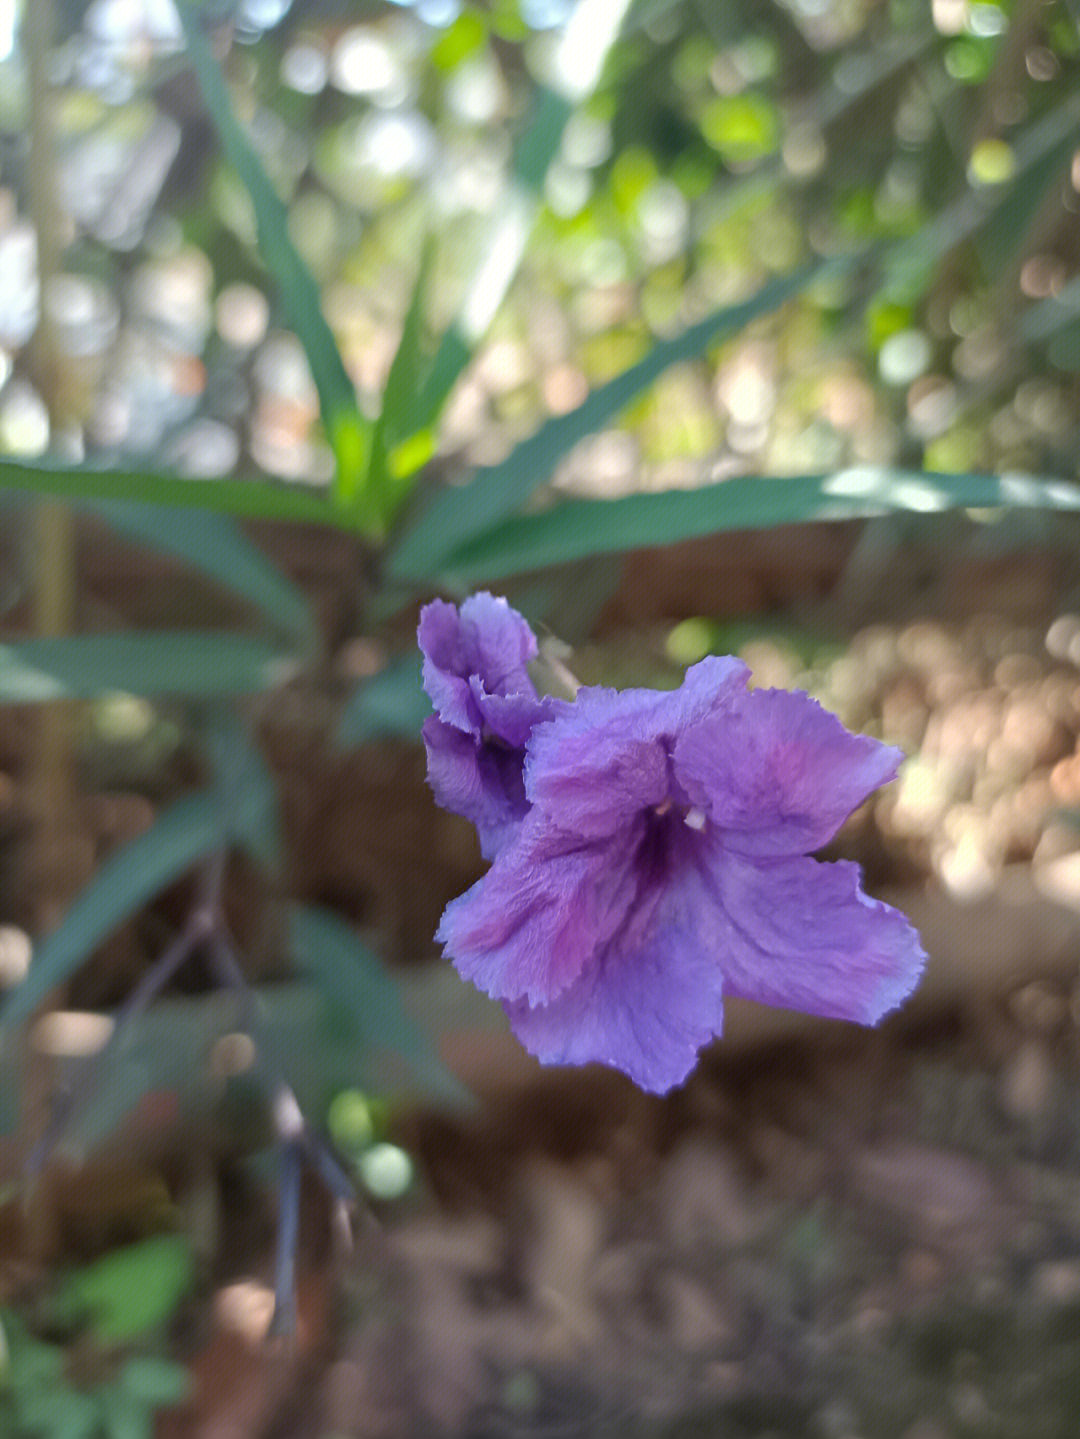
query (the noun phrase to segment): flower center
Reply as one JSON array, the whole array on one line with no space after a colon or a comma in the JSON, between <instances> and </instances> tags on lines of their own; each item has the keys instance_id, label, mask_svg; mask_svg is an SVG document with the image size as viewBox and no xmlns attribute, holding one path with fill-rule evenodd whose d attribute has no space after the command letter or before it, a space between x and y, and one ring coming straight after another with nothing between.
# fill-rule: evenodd
<instances>
[{"instance_id":1,"label":"flower center","mask_svg":"<svg viewBox=\"0 0 1080 1439\"><path fill-rule=\"evenodd\" d=\"M662 817L674 812L683 822L690 829L700 832L705 829L707 821L706 813L696 806L678 804L669 796L658 805L654 807L654 813L658 816Z\"/></svg>"}]
</instances>

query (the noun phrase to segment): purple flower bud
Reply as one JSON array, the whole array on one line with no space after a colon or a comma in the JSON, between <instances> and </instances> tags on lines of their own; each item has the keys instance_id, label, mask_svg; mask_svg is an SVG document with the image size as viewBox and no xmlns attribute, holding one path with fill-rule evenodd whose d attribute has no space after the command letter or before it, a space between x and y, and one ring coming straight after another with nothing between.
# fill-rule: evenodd
<instances>
[{"instance_id":1,"label":"purple flower bud","mask_svg":"<svg viewBox=\"0 0 1080 1439\"><path fill-rule=\"evenodd\" d=\"M566 706L552 697L539 698L526 668L537 653L537 642L526 621L503 600L478 592L457 608L441 600L426 605L421 614L417 638L423 654L423 684L437 712L422 728L428 756L428 778L439 805L470 820L477 829L484 857L492 858L516 830L528 809L523 780L525 745L535 725L552 717Z\"/></svg>"}]
</instances>

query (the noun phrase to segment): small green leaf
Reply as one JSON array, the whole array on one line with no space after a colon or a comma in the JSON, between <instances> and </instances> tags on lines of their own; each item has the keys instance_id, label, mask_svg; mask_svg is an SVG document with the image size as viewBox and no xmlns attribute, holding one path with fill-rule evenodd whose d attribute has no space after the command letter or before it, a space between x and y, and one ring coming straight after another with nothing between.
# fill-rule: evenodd
<instances>
[{"instance_id":1,"label":"small green leaf","mask_svg":"<svg viewBox=\"0 0 1080 1439\"><path fill-rule=\"evenodd\" d=\"M219 794L203 793L180 800L158 817L152 827L111 854L73 903L58 926L36 947L26 979L8 994L0 1010L0 1024L13 1025L28 1017L54 987L64 982L105 937L141 905L223 843L228 829Z\"/></svg>"},{"instance_id":2,"label":"small green leaf","mask_svg":"<svg viewBox=\"0 0 1080 1439\"><path fill-rule=\"evenodd\" d=\"M57 1318L62 1322L88 1321L98 1339L104 1343L125 1343L152 1332L169 1319L194 1282L194 1263L189 1242L181 1235L160 1235L110 1252L93 1263L66 1276L54 1300Z\"/></svg>"},{"instance_id":3,"label":"small green leaf","mask_svg":"<svg viewBox=\"0 0 1080 1439\"><path fill-rule=\"evenodd\" d=\"M191 1375L185 1366L162 1356L138 1356L130 1359L123 1365L119 1377L120 1385L145 1405L156 1407L170 1407L182 1403L189 1396L192 1386Z\"/></svg>"},{"instance_id":4,"label":"small green leaf","mask_svg":"<svg viewBox=\"0 0 1080 1439\"><path fill-rule=\"evenodd\" d=\"M282 654L279 645L243 634L206 631L127 631L114 634L75 636L22 641L0 646L0 703L33 703L65 698L91 698L112 690L145 695L179 694L189 697L223 694L257 693L276 686L294 670L295 662Z\"/></svg>"},{"instance_id":5,"label":"small green leaf","mask_svg":"<svg viewBox=\"0 0 1080 1439\"><path fill-rule=\"evenodd\" d=\"M51 1426L48 1431L49 1439L96 1439L101 1432L102 1410L95 1396L68 1389L62 1395L62 1404L58 1406Z\"/></svg>"},{"instance_id":6,"label":"small green leaf","mask_svg":"<svg viewBox=\"0 0 1080 1439\"><path fill-rule=\"evenodd\" d=\"M154 1428L154 1418L152 1412L138 1399L118 1383L103 1385L97 1393L102 1411L103 1432L107 1439L152 1439Z\"/></svg>"},{"instance_id":7,"label":"small green leaf","mask_svg":"<svg viewBox=\"0 0 1080 1439\"><path fill-rule=\"evenodd\" d=\"M20 1435L47 1435L49 1439L89 1439L100 1434L101 1410L95 1399L79 1393L61 1380L56 1387L26 1391L20 1395L16 1406L20 1423L16 1433Z\"/></svg>"},{"instance_id":8,"label":"small green leaf","mask_svg":"<svg viewBox=\"0 0 1080 1439\"><path fill-rule=\"evenodd\" d=\"M359 682L350 699L342 716L337 736L337 745L346 749L382 736L403 736L418 740L421 724L431 712L431 705L421 685L421 663L419 655L410 654L390 664L374 677Z\"/></svg>"}]
</instances>

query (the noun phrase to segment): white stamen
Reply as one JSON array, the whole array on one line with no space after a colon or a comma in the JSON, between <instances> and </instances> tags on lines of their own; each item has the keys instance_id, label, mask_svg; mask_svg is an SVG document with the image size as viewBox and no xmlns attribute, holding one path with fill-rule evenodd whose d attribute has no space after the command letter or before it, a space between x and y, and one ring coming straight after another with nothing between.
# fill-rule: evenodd
<instances>
[{"instance_id":1,"label":"white stamen","mask_svg":"<svg viewBox=\"0 0 1080 1439\"><path fill-rule=\"evenodd\" d=\"M684 823L690 828L697 831L704 830L706 823L706 816L704 811L696 807L692 807L685 816Z\"/></svg>"},{"instance_id":2,"label":"white stamen","mask_svg":"<svg viewBox=\"0 0 1080 1439\"><path fill-rule=\"evenodd\" d=\"M671 810L673 802L670 796L663 800L660 804L656 806L654 811L658 816L662 816L666 814Z\"/></svg>"}]
</instances>

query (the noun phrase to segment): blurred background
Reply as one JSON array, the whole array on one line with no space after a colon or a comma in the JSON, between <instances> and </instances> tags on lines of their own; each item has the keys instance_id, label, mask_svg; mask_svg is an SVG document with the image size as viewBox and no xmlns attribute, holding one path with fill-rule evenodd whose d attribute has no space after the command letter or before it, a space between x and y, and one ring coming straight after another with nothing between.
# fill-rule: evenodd
<instances>
[{"instance_id":1,"label":"blurred background","mask_svg":"<svg viewBox=\"0 0 1080 1439\"><path fill-rule=\"evenodd\" d=\"M0 1432L16 1439L588 1435L843 1439L1072 1438L1080 1405L1080 187L1080 7L1072 0L416 0L0 0ZM760 684L807 689L851 726L904 748L901 777L854 815L833 847L921 929L931 964L913 1002L874 1033L733 1002L726 1032L681 1091L661 1101L603 1070L542 1071L508 1034L499 1008L460 982L431 939L444 905L483 872L471 827L436 809L424 782L416 613L423 601L480 587L507 594L541 634L543 663L594 684L672 686L704 654L740 653ZM285 1085L314 1136L305 1150L281 1116ZM343 1224L341 1175L358 1197Z\"/></svg>"}]
</instances>

